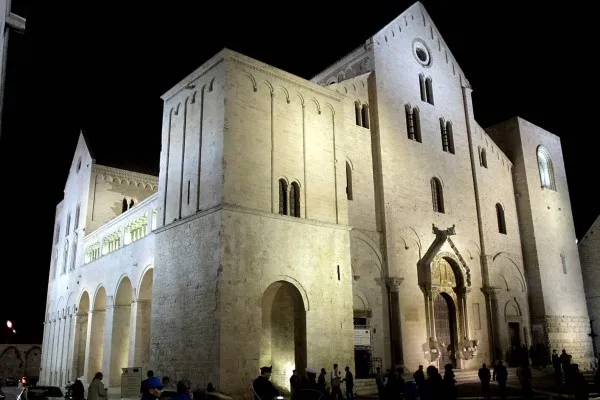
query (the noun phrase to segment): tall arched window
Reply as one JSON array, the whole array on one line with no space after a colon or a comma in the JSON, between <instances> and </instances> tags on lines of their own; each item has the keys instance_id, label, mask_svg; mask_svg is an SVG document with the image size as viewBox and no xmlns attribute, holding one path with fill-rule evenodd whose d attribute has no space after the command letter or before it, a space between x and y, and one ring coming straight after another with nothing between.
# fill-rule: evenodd
<instances>
[{"instance_id":1,"label":"tall arched window","mask_svg":"<svg viewBox=\"0 0 600 400\"><path fill-rule=\"evenodd\" d=\"M77 248L78 244L78 237L76 232L74 235L71 253L71 258L69 270L74 270L76 265Z\"/></svg>"},{"instance_id":2,"label":"tall arched window","mask_svg":"<svg viewBox=\"0 0 600 400\"><path fill-rule=\"evenodd\" d=\"M65 235L67 236L70 232L71 219L71 215L69 213L67 217L66 228Z\"/></svg>"},{"instance_id":3,"label":"tall arched window","mask_svg":"<svg viewBox=\"0 0 600 400\"><path fill-rule=\"evenodd\" d=\"M65 243L63 257L62 264L61 269L62 267L62 272L63 274L66 273L67 265L68 261L69 247L69 242L68 239Z\"/></svg>"},{"instance_id":4,"label":"tall arched window","mask_svg":"<svg viewBox=\"0 0 600 400\"><path fill-rule=\"evenodd\" d=\"M290 200L290 216L296 217L300 217L300 188L298 182L292 182L290 188L290 192L289 196Z\"/></svg>"},{"instance_id":5,"label":"tall arched window","mask_svg":"<svg viewBox=\"0 0 600 400\"><path fill-rule=\"evenodd\" d=\"M288 203L287 199L288 185L285 179L281 178L283 179L279 179L279 214L282 215L288 215Z\"/></svg>"},{"instance_id":6,"label":"tall arched window","mask_svg":"<svg viewBox=\"0 0 600 400\"><path fill-rule=\"evenodd\" d=\"M74 227L75 231L79 226L80 210L80 205L77 205L75 215L75 220Z\"/></svg>"},{"instance_id":7,"label":"tall arched window","mask_svg":"<svg viewBox=\"0 0 600 400\"><path fill-rule=\"evenodd\" d=\"M356 125L358 126L362 126L361 119L361 107L359 102L355 102L355 113Z\"/></svg>"},{"instance_id":8,"label":"tall arched window","mask_svg":"<svg viewBox=\"0 0 600 400\"><path fill-rule=\"evenodd\" d=\"M433 92L432 81L431 77L428 77L425 81L425 83L426 101L430 104L434 104Z\"/></svg>"},{"instance_id":9,"label":"tall arched window","mask_svg":"<svg viewBox=\"0 0 600 400\"><path fill-rule=\"evenodd\" d=\"M417 142L421 142L420 122L419 117L419 112L418 108L410 106L409 104L405 104L405 112L408 138Z\"/></svg>"},{"instance_id":10,"label":"tall arched window","mask_svg":"<svg viewBox=\"0 0 600 400\"><path fill-rule=\"evenodd\" d=\"M129 209L133 208L135 204L134 200L132 199L131 198L129 205Z\"/></svg>"},{"instance_id":11,"label":"tall arched window","mask_svg":"<svg viewBox=\"0 0 600 400\"><path fill-rule=\"evenodd\" d=\"M364 104L363 103L361 110L362 123L362 127L369 128L370 126L369 109L368 105Z\"/></svg>"},{"instance_id":12,"label":"tall arched window","mask_svg":"<svg viewBox=\"0 0 600 400\"><path fill-rule=\"evenodd\" d=\"M487 159L486 150L483 148L481 148L479 153L480 157L480 164L482 167L486 168L488 167L487 163Z\"/></svg>"},{"instance_id":13,"label":"tall arched window","mask_svg":"<svg viewBox=\"0 0 600 400\"><path fill-rule=\"evenodd\" d=\"M352 169L349 162L346 161L346 189L347 199L349 200L353 200L352 183Z\"/></svg>"},{"instance_id":14,"label":"tall arched window","mask_svg":"<svg viewBox=\"0 0 600 400\"><path fill-rule=\"evenodd\" d=\"M506 234L507 232L506 228L505 213L503 208L501 204L497 202L496 207L497 221L499 233Z\"/></svg>"},{"instance_id":15,"label":"tall arched window","mask_svg":"<svg viewBox=\"0 0 600 400\"><path fill-rule=\"evenodd\" d=\"M443 192L441 183L438 178L433 177L431 180L432 203L433 207L433 211L441 213L445 213L444 205Z\"/></svg>"},{"instance_id":16,"label":"tall arched window","mask_svg":"<svg viewBox=\"0 0 600 400\"><path fill-rule=\"evenodd\" d=\"M126 212L128 208L128 203L126 198L123 198L122 203L122 213Z\"/></svg>"},{"instance_id":17,"label":"tall arched window","mask_svg":"<svg viewBox=\"0 0 600 400\"><path fill-rule=\"evenodd\" d=\"M553 164L549 154L546 149L541 146L539 146L537 150L537 155L538 165L541 183L541 187L549 189L556 190L555 179L554 177Z\"/></svg>"},{"instance_id":18,"label":"tall arched window","mask_svg":"<svg viewBox=\"0 0 600 400\"><path fill-rule=\"evenodd\" d=\"M423 75L424 74L419 74L419 83L421 99L423 101L427 101L426 88L425 79Z\"/></svg>"},{"instance_id":19,"label":"tall arched window","mask_svg":"<svg viewBox=\"0 0 600 400\"><path fill-rule=\"evenodd\" d=\"M454 143L453 137L452 124L450 121L446 121L442 118L440 118L440 126L441 136L443 151L451 153L451 154L455 154Z\"/></svg>"}]
</instances>

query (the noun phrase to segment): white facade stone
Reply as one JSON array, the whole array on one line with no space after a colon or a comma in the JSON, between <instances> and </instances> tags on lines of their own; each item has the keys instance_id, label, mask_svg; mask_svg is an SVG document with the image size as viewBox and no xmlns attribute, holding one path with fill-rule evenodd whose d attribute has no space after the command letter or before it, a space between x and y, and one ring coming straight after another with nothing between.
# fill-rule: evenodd
<instances>
[{"instance_id":1,"label":"white facade stone","mask_svg":"<svg viewBox=\"0 0 600 400\"><path fill-rule=\"evenodd\" d=\"M365 44L309 81L225 48L165 94L159 178L94 164L82 135L55 220L62 228L53 244L53 264L48 294L42 377L46 383L63 383L68 379L102 370L110 386L118 385L121 366L138 366L175 379L187 378L202 386L209 382L238 398L248 397L250 384L261 365L274 365L273 381L286 388L291 369L330 368L334 362L360 370L363 356L370 356L373 366L402 364L412 371L420 364L441 364L447 359L464 369L507 357L511 346L534 344L567 349L585 368L593 354L584 327L588 319L559 138L517 117L485 131L474 120L470 85L422 5L417 2ZM548 150L557 190L541 189L536 150L540 145ZM62 258L77 234L75 269L63 268ZM66 220L79 203L82 222L64 235ZM354 324L370 331L370 343L355 347ZM418 110L418 134L413 141L405 109ZM438 181L443 199L434 211L431 179ZM122 213L122 199L134 200L133 208ZM561 252L569 264L566 275L561 267ZM455 352L437 357L448 345Z\"/></svg>"}]
</instances>

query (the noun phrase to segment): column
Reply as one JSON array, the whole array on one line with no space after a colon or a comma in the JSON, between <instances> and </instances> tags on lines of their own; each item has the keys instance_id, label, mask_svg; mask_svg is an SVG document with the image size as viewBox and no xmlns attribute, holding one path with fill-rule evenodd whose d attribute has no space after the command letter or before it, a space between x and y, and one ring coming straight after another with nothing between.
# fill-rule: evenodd
<instances>
[{"instance_id":1,"label":"column","mask_svg":"<svg viewBox=\"0 0 600 400\"><path fill-rule=\"evenodd\" d=\"M43 338L41 359L41 363L40 384L48 384L47 377L48 365L49 357L51 353L49 343L52 341L50 340L51 334L51 322L47 319L44 323L44 331Z\"/></svg>"},{"instance_id":2,"label":"column","mask_svg":"<svg viewBox=\"0 0 600 400\"><path fill-rule=\"evenodd\" d=\"M77 343L74 341L75 333L74 315L71 309L68 316L67 327L67 352L66 357L65 376L65 380L68 381L76 378L74 375L73 361L74 347Z\"/></svg>"},{"instance_id":3,"label":"column","mask_svg":"<svg viewBox=\"0 0 600 400\"><path fill-rule=\"evenodd\" d=\"M138 327L137 318L138 306L138 302L134 300L131 305L130 322L129 340L128 359L128 367L137 367L135 358L136 352L136 334Z\"/></svg>"},{"instance_id":4,"label":"column","mask_svg":"<svg viewBox=\"0 0 600 400\"><path fill-rule=\"evenodd\" d=\"M501 348L500 350L499 330L500 326L499 321L498 294L500 289L493 287L485 287L481 289L486 299L486 313L488 325L488 334L490 349L490 354L492 357L494 362L497 360L502 359Z\"/></svg>"},{"instance_id":5,"label":"column","mask_svg":"<svg viewBox=\"0 0 600 400\"><path fill-rule=\"evenodd\" d=\"M103 354L101 371L102 371L105 378L104 381L107 388L110 386L111 368L111 362L112 356L111 354L113 337L114 307L109 295L108 303L106 307L104 327L103 350Z\"/></svg>"},{"instance_id":6,"label":"column","mask_svg":"<svg viewBox=\"0 0 600 400\"><path fill-rule=\"evenodd\" d=\"M392 366L403 365L402 337L401 336L401 322L399 296L399 288L404 278L392 277L386 279L386 285L388 289L390 321L390 337Z\"/></svg>"},{"instance_id":7,"label":"column","mask_svg":"<svg viewBox=\"0 0 600 400\"><path fill-rule=\"evenodd\" d=\"M68 346L67 338L68 332L68 328L66 324L67 323L65 310L63 314L60 319L62 328L61 330L60 339L61 344L59 354L58 353L59 361L57 371L58 383L61 388L65 382L64 377L64 371L66 364L66 349Z\"/></svg>"},{"instance_id":8,"label":"column","mask_svg":"<svg viewBox=\"0 0 600 400\"><path fill-rule=\"evenodd\" d=\"M133 363L131 366L136 367L140 367L145 371L148 367L150 359L150 335L151 301L147 300L138 300L136 305L135 320L135 331L131 329L133 335L135 335L134 344ZM135 315L132 311L132 317Z\"/></svg>"}]
</instances>

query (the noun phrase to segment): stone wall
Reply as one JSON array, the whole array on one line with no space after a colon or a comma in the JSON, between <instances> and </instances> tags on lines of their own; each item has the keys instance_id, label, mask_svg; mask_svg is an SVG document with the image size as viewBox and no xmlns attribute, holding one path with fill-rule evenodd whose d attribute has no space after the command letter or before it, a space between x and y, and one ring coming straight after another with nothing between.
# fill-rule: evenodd
<instances>
[{"instance_id":1,"label":"stone wall","mask_svg":"<svg viewBox=\"0 0 600 400\"><path fill-rule=\"evenodd\" d=\"M6 378L11 377L20 378L24 376L28 377L30 376L39 377L40 370L41 354L42 350L41 345L25 344L0 344L0 377Z\"/></svg>"},{"instance_id":2,"label":"stone wall","mask_svg":"<svg viewBox=\"0 0 600 400\"><path fill-rule=\"evenodd\" d=\"M598 288L600 284L600 218L597 218L578 244L578 248L580 257L586 297L589 316L593 326L593 330L597 335L600 331L600 296L598 296ZM597 344L599 339L595 339Z\"/></svg>"}]
</instances>

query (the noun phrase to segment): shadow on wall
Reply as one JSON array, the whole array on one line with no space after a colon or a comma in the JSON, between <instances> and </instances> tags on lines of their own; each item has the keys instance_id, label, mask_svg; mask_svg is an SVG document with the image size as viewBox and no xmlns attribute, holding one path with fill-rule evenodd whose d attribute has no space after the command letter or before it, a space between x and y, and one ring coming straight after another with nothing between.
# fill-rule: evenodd
<instances>
[{"instance_id":1,"label":"shadow on wall","mask_svg":"<svg viewBox=\"0 0 600 400\"><path fill-rule=\"evenodd\" d=\"M39 376L41 357L41 346L37 345L20 345L0 345L0 376L5 377L15 377L19 378L23 376Z\"/></svg>"}]
</instances>

